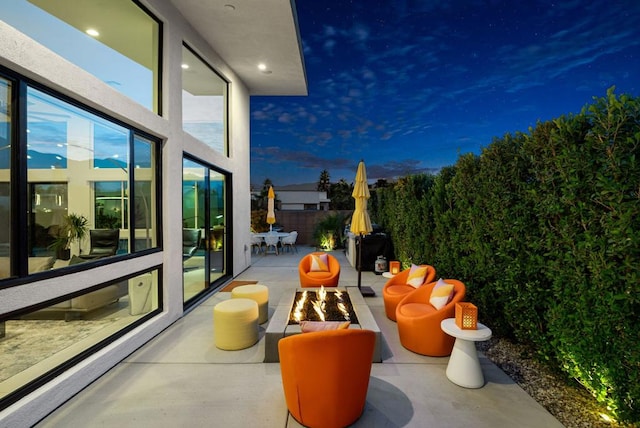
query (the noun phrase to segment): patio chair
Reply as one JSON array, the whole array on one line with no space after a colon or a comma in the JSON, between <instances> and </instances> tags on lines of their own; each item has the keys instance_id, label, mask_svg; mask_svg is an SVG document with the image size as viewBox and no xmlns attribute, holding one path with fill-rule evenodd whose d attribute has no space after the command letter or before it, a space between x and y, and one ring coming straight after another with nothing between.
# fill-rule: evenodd
<instances>
[{"instance_id":1,"label":"patio chair","mask_svg":"<svg viewBox=\"0 0 640 428\"><path fill-rule=\"evenodd\" d=\"M280 339L278 345L282 382L287 407L290 413L300 424L310 427L343 427L351 425L362 415L366 401L375 343L375 334L372 330L349 329L341 329L297 334Z\"/></svg>"},{"instance_id":2,"label":"patio chair","mask_svg":"<svg viewBox=\"0 0 640 428\"><path fill-rule=\"evenodd\" d=\"M188 259L192 257L195 253L200 245L201 235L201 229L194 229L184 228L183 231L183 261Z\"/></svg>"},{"instance_id":3,"label":"patio chair","mask_svg":"<svg viewBox=\"0 0 640 428\"><path fill-rule=\"evenodd\" d=\"M264 244L264 242L263 238L252 233L251 236L251 245L252 251L255 247L256 254L263 252L262 248Z\"/></svg>"},{"instance_id":4,"label":"patio chair","mask_svg":"<svg viewBox=\"0 0 640 428\"><path fill-rule=\"evenodd\" d=\"M292 253L295 249L296 254L298 252L297 249L296 244L298 233L297 231L291 231L288 236L282 238L281 241L283 251L288 248Z\"/></svg>"},{"instance_id":5,"label":"patio chair","mask_svg":"<svg viewBox=\"0 0 640 428\"><path fill-rule=\"evenodd\" d=\"M94 259L111 256L115 255L119 246L119 229L92 229L89 231L90 235L90 249L89 253L80 255L80 258L85 259Z\"/></svg>"},{"instance_id":6,"label":"patio chair","mask_svg":"<svg viewBox=\"0 0 640 428\"><path fill-rule=\"evenodd\" d=\"M278 255L278 245L280 241L280 239L276 234L272 233L267 233L264 238L265 246L266 246L265 251L265 255L266 253L270 247L273 247L276 255Z\"/></svg>"},{"instance_id":7,"label":"patio chair","mask_svg":"<svg viewBox=\"0 0 640 428\"><path fill-rule=\"evenodd\" d=\"M383 287L382 289L386 317L393 321L396 321L396 308L399 302L409 293L413 291L417 288L412 285L407 284L407 279L411 269L407 268L388 280ZM420 265L428 267L422 284L420 286L431 283L435 279L436 271L434 267L429 265Z\"/></svg>"},{"instance_id":8,"label":"patio chair","mask_svg":"<svg viewBox=\"0 0 640 428\"><path fill-rule=\"evenodd\" d=\"M337 287L340 274L340 265L337 259L329 253L315 252L305 256L300 260L298 268L301 287L319 287L323 285L326 287Z\"/></svg>"},{"instance_id":9,"label":"patio chair","mask_svg":"<svg viewBox=\"0 0 640 428\"><path fill-rule=\"evenodd\" d=\"M462 282L454 279L444 279L446 283L453 284L453 296L449 302L439 310L430 304L431 293L438 282L433 282L418 288L406 295L398 304L396 308L396 318L400 341L405 348L418 354L430 356L446 356L450 355L454 344L455 338L443 332L440 325L442 320L455 317L455 304L465 298L466 288Z\"/></svg>"}]
</instances>

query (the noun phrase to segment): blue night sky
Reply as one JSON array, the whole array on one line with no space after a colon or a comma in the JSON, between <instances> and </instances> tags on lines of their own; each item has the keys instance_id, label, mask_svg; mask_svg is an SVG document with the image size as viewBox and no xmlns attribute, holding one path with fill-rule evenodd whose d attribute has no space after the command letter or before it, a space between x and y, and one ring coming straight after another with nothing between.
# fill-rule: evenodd
<instances>
[{"instance_id":1,"label":"blue night sky","mask_svg":"<svg viewBox=\"0 0 640 428\"><path fill-rule=\"evenodd\" d=\"M328 171L332 182L353 182L359 159L365 160L369 182L421 172L437 172L441 167L454 164L461 153L478 153L495 138L518 131L527 132L530 126L565 114L576 113L615 84L617 94L640 95L640 2L636 0L554 1L392 0L300 0L296 2L308 81L309 97L251 97L251 183L259 188L267 177L277 185L317 182L323 168Z\"/></svg>"}]
</instances>

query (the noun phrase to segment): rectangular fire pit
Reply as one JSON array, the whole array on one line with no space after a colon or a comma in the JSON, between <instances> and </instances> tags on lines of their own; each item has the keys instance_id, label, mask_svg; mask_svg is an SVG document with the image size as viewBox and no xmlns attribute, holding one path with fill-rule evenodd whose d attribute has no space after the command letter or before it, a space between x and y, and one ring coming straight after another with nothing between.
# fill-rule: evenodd
<instances>
[{"instance_id":1,"label":"rectangular fire pit","mask_svg":"<svg viewBox=\"0 0 640 428\"><path fill-rule=\"evenodd\" d=\"M300 325L294 323L290 323L290 319L293 306L296 301L296 295L307 290L317 291L319 289L313 288L303 288L289 294L285 294L280 301L270 321L266 330L265 341L265 357L264 362L279 362L278 345L279 339L288 336L301 333ZM376 336L376 341L373 358L373 362L382 362L381 357L381 333L365 301L357 287L326 288L330 292L336 289L348 294L348 300L350 300L357 323L352 320L351 324L349 328L354 329L367 329L375 332Z\"/></svg>"}]
</instances>

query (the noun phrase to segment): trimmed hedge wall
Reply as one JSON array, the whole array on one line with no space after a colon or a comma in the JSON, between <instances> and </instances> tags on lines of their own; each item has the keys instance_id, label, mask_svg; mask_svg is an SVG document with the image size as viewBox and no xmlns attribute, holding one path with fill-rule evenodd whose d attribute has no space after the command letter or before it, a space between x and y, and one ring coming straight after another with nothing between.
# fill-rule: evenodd
<instances>
[{"instance_id":1,"label":"trimmed hedge wall","mask_svg":"<svg viewBox=\"0 0 640 428\"><path fill-rule=\"evenodd\" d=\"M437 176L419 175L406 177L385 188L377 189L370 202L372 218L390 231L397 258L407 267L411 263L428 263L435 266L439 277L458 278L467 285L469 299L479 306L480 318L500 334L530 346L544 362L574 378L609 408L613 416L626 423L640 422L640 181L640 100L624 95L616 96L612 87L605 97L596 99L580 113L538 124L527 133L508 134L496 139L478 155L462 155L454 166L445 168Z\"/></svg>"}]
</instances>

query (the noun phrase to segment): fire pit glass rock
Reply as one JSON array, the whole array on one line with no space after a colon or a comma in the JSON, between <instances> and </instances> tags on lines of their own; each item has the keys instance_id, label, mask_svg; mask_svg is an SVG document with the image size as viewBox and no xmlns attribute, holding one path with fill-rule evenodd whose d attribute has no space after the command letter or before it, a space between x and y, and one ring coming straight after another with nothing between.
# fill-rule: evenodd
<instances>
[{"instance_id":1,"label":"fire pit glass rock","mask_svg":"<svg viewBox=\"0 0 640 428\"><path fill-rule=\"evenodd\" d=\"M300 321L349 321L354 324L358 324L358 320L350 300L349 294L338 289L329 291L323 287L316 291L308 290L296 292L293 306L289 318L289 325L299 324Z\"/></svg>"}]
</instances>

